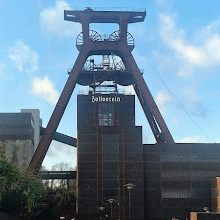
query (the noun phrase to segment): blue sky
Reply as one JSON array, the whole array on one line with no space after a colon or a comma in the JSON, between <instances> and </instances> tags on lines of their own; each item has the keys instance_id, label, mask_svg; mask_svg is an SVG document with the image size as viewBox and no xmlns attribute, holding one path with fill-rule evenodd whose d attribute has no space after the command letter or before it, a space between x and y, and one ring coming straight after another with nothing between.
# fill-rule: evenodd
<instances>
[{"instance_id":1,"label":"blue sky","mask_svg":"<svg viewBox=\"0 0 220 220\"><path fill-rule=\"evenodd\" d=\"M195 0L191 1L173 0L150 0L146 1L138 0L103 1L99 0L69 1L53 1L1 0L0 5L0 12L1 16L0 23L0 112L17 112L25 108L35 108L40 109L43 125L46 126L57 100L68 77L67 72L73 65L78 54L75 45L76 36L81 30L80 25L63 20L63 8L87 7L115 7L146 8L147 16L143 23L129 25L129 32L134 36L136 45L133 54L140 68L144 70L144 77L176 142L220 142L219 130L220 118L220 90L219 86L220 80L220 0ZM75 155L76 150L53 141L43 165L48 167L57 162L66 161L74 167L76 163ZM57 131L76 137L76 97L79 87L76 88L59 127ZM137 100L136 107L136 125L143 125L143 135L144 143L151 143L155 142L141 108ZM109 28L92 25L93 28L108 34L109 29L114 30L114 26Z\"/></svg>"}]
</instances>

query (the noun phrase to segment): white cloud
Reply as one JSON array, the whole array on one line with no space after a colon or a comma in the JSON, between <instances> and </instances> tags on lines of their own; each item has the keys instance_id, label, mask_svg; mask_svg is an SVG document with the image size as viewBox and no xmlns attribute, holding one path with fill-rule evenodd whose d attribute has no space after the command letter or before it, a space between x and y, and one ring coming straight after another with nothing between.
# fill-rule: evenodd
<instances>
[{"instance_id":1,"label":"white cloud","mask_svg":"<svg viewBox=\"0 0 220 220\"><path fill-rule=\"evenodd\" d=\"M207 113L207 110L201 101L197 94L196 90L191 88L184 88L183 92L184 94L184 102L185 106L187 109L192 115L202 117L206 117Z\"/></svg>"},{"instance_id":2,"label":"white cloud","mask_svg":"<svg viewBox=\"0 0 220 220\"><path fill-rule=\"evenodd\" d=\"M217 24L204 27L204 30L209 30L208 36L201 41L201 39L198 39L198 43L201 46L196 46L191 43L187 42L186 38L186 34L184 30L177 28L175 23L173 19L169 16L161 14L160 19L160 33L165 43L178 54L181 58L187 62L196 66L204 66L219 65L220 59L220 35L213 32Z\"/></svg>"},{"instance_id":3,"label":"white cloud","mask_svg":"<svg viewBox=\"0 0 220 220\"><path fill-rule=\"evenodd\" d=\"M202 136L195 136L191 137L185 137L177 141L177 143L207 143L208 142L206 138Z\"/></svg>"},{"instance_id":4,"label":"white cloud","mask_svg":"<svg viewBox=\"0 0 220 220\"><path fill-rule=\"evenodd\" d=\"M204 33L202 34L206 36L205 37L211 34L211 36L214 32L218 32L220 28L220 17L218 17L218 18L204 28Z\"/></svg>"},{"instance_id":5,"label":"white cloud","mask_svg":"<svg viewBox=\"0 0 220 220\"><path fill-rule=\"evenodd\" d=\"M155 100L158 106L161 110L165 110L164 109L166 103L171 101L171 100L170 96L169 96L163 92L162 91L158 91L157 96L156 94L156 98Z\"/></svg>"},{"instance_id":6,"label":"white cloud","mask_svg":"<svg viewBox=\"0 0 220 220\"><path fill-rule=\"evenodd\" d=\"M64 21L64 9L68 9L70 8L67 2L63 1L56 1L56 3L54 7L45 9L40 13L40 17L41 25L43 29L46 33L51 35L54 34L55 34L62 37L69 36L73 36L73 34L78 34L81 32L81 28L80 24L71 22L69 21Z\"/></svg>"},{"instance_id":7,"label":"white cloud","mask_svg":"<svg viewBox=\"0 0 220 220\"><path fill-rule=\"evenodd\" d=\"M178 76L187 78L191 76L192 76L192 75L194 71L194 70L191 65L181 65L180 70L179 68Z\"/></svg>"},{"instance_id":8,"label":"white cloud","mask_svg":"<svg viewBox=\"0 0 220 220\"><path fill-rule=\"evenodd\" d=\"M53 83L46 77L45 77L42 79L35 77L33 80L32 89L32 93L36 95L38 95L50 103L54 105L57 103L59 97L59 93L55 90Z\"/></svg>"},{"instance_id":9,"label":"white cloud","mask_svg":"<svg viewBox=\"0 0 220 220\"><path fill-rule=\"evenodd\" d=\"M43 165L46 166L47 169L52 170L50 169L54 166L52 165L56 165L60 163L67 163L70 168L75 170L77 162L76 148L72 146L67 145L56 141L52 141L52 142L47 153L44 162L43 160Z\"/></svg>"},{"instance_id":10,"label":"white cloud","mask_svg":"<svg viewBox=\"0 0 220 220\"><path fill-rule=\"evenodd\" d=\"M50 153L47 153L50 155L47 155L52 157L56 155L55 154L58 152L61 152L67 156L71 155L71 156L75 153L76 149L75 147L62 143L61 143L57 141L53 141L50 147ZM58 153L59 154L55 156L57 156L60 154Z\"/></svg>"},{"instance_id":11,"label":"white cloud","mask_svg":"<svg viewBox=\"0 0 220 220\"><path fill-rule=\"evenodd\" d=\"M30 47L25 44L20 40L15 41L15 45L9 49L8 56L15 64L18 70L20 71L24 71L33 72L38 70L38 54L34 51L31 50Z\"/></svg>"},{"instance_id":12,"label":"white cloud","mask_svg":"<svg viewBox=\"0 0 220 220\"><path fill-rule=\"evenodd\" d=\"M5 75L4 71L5 73L6 65L1 63L0 63L0 77L4 76Z\"/></svg>"}]
</instances>

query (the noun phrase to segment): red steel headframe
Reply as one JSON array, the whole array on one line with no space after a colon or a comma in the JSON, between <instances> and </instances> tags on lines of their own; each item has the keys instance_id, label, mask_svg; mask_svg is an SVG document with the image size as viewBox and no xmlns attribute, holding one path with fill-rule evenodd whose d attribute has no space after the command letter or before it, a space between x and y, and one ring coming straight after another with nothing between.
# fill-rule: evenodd
<instances>
[{"instance_id":1,"label":"red steel headframe","mask_svg":"<svg viewBox=\"0 0 220 220\"><path fill-rule=\"evenodd\" d=\"M114 53L121 57L126 68L128 70L133 74L134 82L134 88L150 126L155 138L158 143L169 143L173 144L175 143L157 106L132 55L131 51L132 51L135 45L128 45L127 40L127 28L129 23L141 22L145 19L146 11L94 11L88 7L85 11L80 11L64 10L64 19L70 21L82 23L82 31L83 41L81 45L77 45L77 49L79 50L79 54L73 67L56 106L45 130L38 146L30 163L28 170L32 172L38 172L51 143L53 135L56 131L76 84L77 79L89 55L102 55ZM89 33L89 23L117 23L119 27L120 38L115 41L96 41L90 38Z\"/></svg>"}]
</instances>

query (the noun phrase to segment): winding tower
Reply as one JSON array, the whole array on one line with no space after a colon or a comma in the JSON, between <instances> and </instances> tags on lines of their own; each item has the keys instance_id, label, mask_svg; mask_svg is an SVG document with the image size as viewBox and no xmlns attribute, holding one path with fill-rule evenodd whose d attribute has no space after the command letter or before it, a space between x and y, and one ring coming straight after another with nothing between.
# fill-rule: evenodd
<instances>
[{"instance_id":1,"label":"winding tower","mask_svg":"<svg viewBox=\"0 0 220 220\"><path fill-rule=\"evenodd\" d=\"M132 179L136 180L138 186L133 198L136 202L132 208L134 213L139 215L138 219L144 219L144 178L143 157L142 132L141 127L135 126L134 107L134 96L128 97L125 95L119 94L117 85L126 86L132 85L141 105L154 136L157 143L164 144L174 144L174 141L164 120L143 78L143 74L138 67L132 54L132 50L135 48L133 36L128 32L128 24L145 21L146 11L97 11L87 7L85 10L64 10L64 18L66 21L77 22L82 25L82 31L77 37L76 42L76 46L79 52L78 56L73 67L69 72L69 76L59 99L29 166L29 170L33 172L38 172L51 143L54 135L76 85L77 84L88 86L93 90L85 97L78 95L78 138L77 145L78 149L77 188L79 195L77 206L77 211L81 219L96 219L100 207L108 200L114 196L117 206L114 211L114 217L120 217L120 219L132 219L130 211L126 210L126 201L128 201L124 186ZM96 31L90 29L90 23L111 23L118 24L119 29L108 35L102 36ZM112 88L114 93L102 97L103 93L102 88L108 90ZM101 66L97 65L94 58L96 56L101 57ZM106 105L98 103L93 103L97 100L103 102L115 102ZM112 167L107 168L109 160L111 165L117 167L113 171ZM103 187L105 181L109 186L106 191ZM82 108L92 109L86 113ZM125 114L119 109L126 109L127 113ZM117 103L117 100L123 100L123 103ZM89 164L85 165L85 160L88 160ZM94 152L91 152L92 146L94 147ZM94 143L90 140L95 137ZM89 184L87 178L91 180ZM87 125L83 124L86 120ZM104 127L109 125L113 127Z\"/></svg>"},{"instance_id":2,"label":"winding tower","mask_svg":"<svg viewBox=\"0 0 220 220\"><path fill-rule=\"evenodd\" d=\"M79 23L82 25L82 31L78 36L76 42L76 46L79 52L78 56L73 67L69 73L69 76L59 99L46 128L29 166L29 170L35 172L39 171L41 165L49 147L53 136L60 122L69 100L77 83L83 85L90 85L94 84L94 77L96 83L101 83L104 81L114 81L118 84L124 86L133 85L134 89L142 107L149 124L157 143L162 143L173 144L174 141L164 120L148 88L131 52L135 48L133 37L128 31L128 24L144 21L146 14L146 10L140 11L96 11L90 8L86 8L85 10L64 10L64 20ZM110 70L104 69L97 71L89 65L89 68L83 68L89 56L100 55L107 58L112 54L121 58L121 60L114 69ZM119 25L119 29L111 34L107 38L103 38L99 33L89 28L91 23L115 23Z\"/></svg>"}]
</instances>

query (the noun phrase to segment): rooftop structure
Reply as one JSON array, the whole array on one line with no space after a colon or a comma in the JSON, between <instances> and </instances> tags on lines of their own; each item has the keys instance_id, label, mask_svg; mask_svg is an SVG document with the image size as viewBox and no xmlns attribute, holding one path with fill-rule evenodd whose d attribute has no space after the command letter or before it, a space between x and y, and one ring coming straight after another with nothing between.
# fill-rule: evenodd
<instances>
[{"instance_id":1,"label":"rooftop structure","mask_svg":"<svg viewBox=\"0 0 220 220\"><path fill-rule=\"evenodd\" d=\"M40 136L40 126L41 122L38 109L24 109L19 113L0 113L0 157L8 159L14 163L15 163L24 170L27 169L36 148L39 142Z\"/></svg>"}]
</instances>

